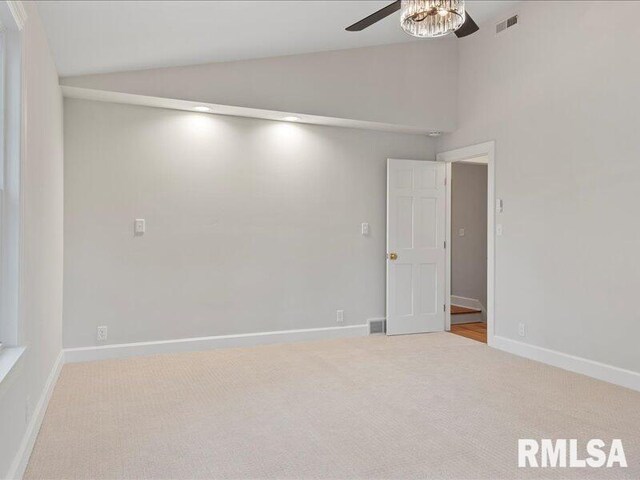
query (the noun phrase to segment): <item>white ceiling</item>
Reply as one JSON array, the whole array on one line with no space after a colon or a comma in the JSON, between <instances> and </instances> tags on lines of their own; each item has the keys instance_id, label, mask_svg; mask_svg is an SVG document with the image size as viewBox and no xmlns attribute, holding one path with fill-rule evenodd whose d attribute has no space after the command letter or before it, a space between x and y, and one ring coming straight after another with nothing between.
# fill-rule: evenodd
<instances>
[{"instance_id":1,"label":"white ceiling","mask_svg":"<svg viewBox=\"0 0 640 480\"><path fill-rule=\"evenodd\" d=\"M401 31L396 14L361 32L346 32L344 28L392 1L338 0L236 1L38 1L38 7L59 72L62 76L247 59L370 46L416 40ZM478 24L512 10L517 1L476 1L467 1L467 9Z\"/></svg>"}]
</instances>

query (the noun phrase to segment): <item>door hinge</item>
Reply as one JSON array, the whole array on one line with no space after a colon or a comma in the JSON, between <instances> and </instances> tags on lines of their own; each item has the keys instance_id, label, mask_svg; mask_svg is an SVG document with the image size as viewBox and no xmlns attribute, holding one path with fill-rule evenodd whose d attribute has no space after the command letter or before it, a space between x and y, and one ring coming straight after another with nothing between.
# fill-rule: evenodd
<instances>
[{"instance_id":1,"label":"door hinge","mask_svg":"<svg viewBox=\"0 0 640 480\"><path fill-rule=\"evenodd\" d=\"M444 246L445 250L446 248L447 244L446 246L446 241L444 241Z\"/></svg>"},{"instance_id":2,"label":"door hinge","mask_svg":"<svg viewBox=\"0 0 640 480\"><path fill-rule=\"evenodd\" d=\"M444 304L443 308L444 306L444 312L446 312L446 304Z\"/></svg>"}]
</instances>

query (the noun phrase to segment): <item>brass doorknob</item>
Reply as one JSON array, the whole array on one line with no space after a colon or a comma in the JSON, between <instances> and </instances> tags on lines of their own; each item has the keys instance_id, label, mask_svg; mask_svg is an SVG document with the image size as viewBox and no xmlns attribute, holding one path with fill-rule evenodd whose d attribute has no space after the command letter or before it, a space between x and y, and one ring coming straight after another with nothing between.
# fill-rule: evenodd
<instances>
[{"instance_id":1,"label":"brass doorknob","mask_svg":"<svg viewBox=\"0 0 640 480\"><path fill-rule=\"evenodd\" d=\"M390 252L388 256L390 260L396 260L398 257L397 253L393 252L391 254Z\"/></svg>"}]
</instances>

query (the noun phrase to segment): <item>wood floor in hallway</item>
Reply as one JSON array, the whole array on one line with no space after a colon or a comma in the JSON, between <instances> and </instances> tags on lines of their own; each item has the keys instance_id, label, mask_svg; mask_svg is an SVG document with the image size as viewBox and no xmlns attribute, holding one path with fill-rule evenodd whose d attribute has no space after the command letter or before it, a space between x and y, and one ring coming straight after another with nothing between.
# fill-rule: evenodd
<instances>
[{"instance_id":1,"label":"wood floor in hallway","mask_svg":"<svg viewBox=\"0 0 640 480\"><path fill-rule=\"evenodd\" d=\"M458 324L451 325L451 333L465 337L480 342L487 343L487 330L486 323L482 322L474 322L476 323Z\"/></svg>"}]
</instances>

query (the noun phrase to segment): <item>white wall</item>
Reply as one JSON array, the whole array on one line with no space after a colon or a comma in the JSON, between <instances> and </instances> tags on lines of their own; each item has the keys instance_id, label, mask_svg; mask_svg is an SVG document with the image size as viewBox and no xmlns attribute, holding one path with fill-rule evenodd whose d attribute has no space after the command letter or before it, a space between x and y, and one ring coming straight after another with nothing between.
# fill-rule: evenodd
<instances>
[{"instance_id":1,"label":"white wall","mask_svg":"<svg viewBox=\"0 0 640 480\"><path fill-rule=\"evenodd\" d=\"M433 130L452 131L455 127L456 103L457 46L454 37L426 42L412 42L392 45L243 61L63 78L60 83L66 85L168 98L366 121L414 127L424 131Z\"/></svg>"},{"instance_id":2,"label":"white wall","mask_svg":"<svg viewBox=\"0 0 640 480\"><path fill-rule=\"evenodd\" d=\"M344 309L345 325L364 324L368 318L384 316L386 157L434 159L434 143L427 137L259 120L71 99L65 99L65 271L64 346L69 347L96 345L96 326L109 326L109 344L267 331L336 326L336 310ZM133 237L134 218L146 218L147 232L143 237ZM371 223L370 237L360 235L361 222Z\"/></svg>"},{"instance_id":3,"label":"white wall","mask_svg":"<svg viewBox=\"0 0 640 480\"><path fill-rule=\"evenodd\" d=\"M57 75L35 5L25 1L28 17L24 30L23 83L25 103L26 128L23 134L23 153L21 167L22 220L22 269L19 328L18 337L19 343L27 348L19 363L0 385L0 477L4 477L11 467L25 434L34 409L42 394L46 381L61 350L63 247L63 162L62 101Z\"/></svg>"},{"instance_id":4,"label":"white wall","mask_svg":"<svg viewBox=\"0 0 640 480\"><path fill-rule=\"evenodd\" d=\"M640 71L637 55L640 35L636 20L640 15L639 2L524 2L519 5L520 25L497 37L491 29L484 29L459 43L459 130L441 139L440 151L496 139L496 197L504 199L504 212L495 219L504 226L504 235L496 238L496 311L495 328L498 335L640 372L640 317L631 309L640 287L638 260L640 171L638 126ZM526 323L526 337L518 337L518 322ZM602 11L614 13L615 21L603 22Z\"/></svg>"},{"instance_id":5,"label":"white wall","mask_svg":"<svg viewBox=\"0 0 640 480\"><path fill-rule=\"evenodd\" d=\"M451 295L479 300L486 309L487 303L487 165L453 162L452 167L451 191L452 195L452 212L451 223L452 227L451 256ZM464 229L464 236L459 235L460 229Z\"/></svg>"}]
</instances>

